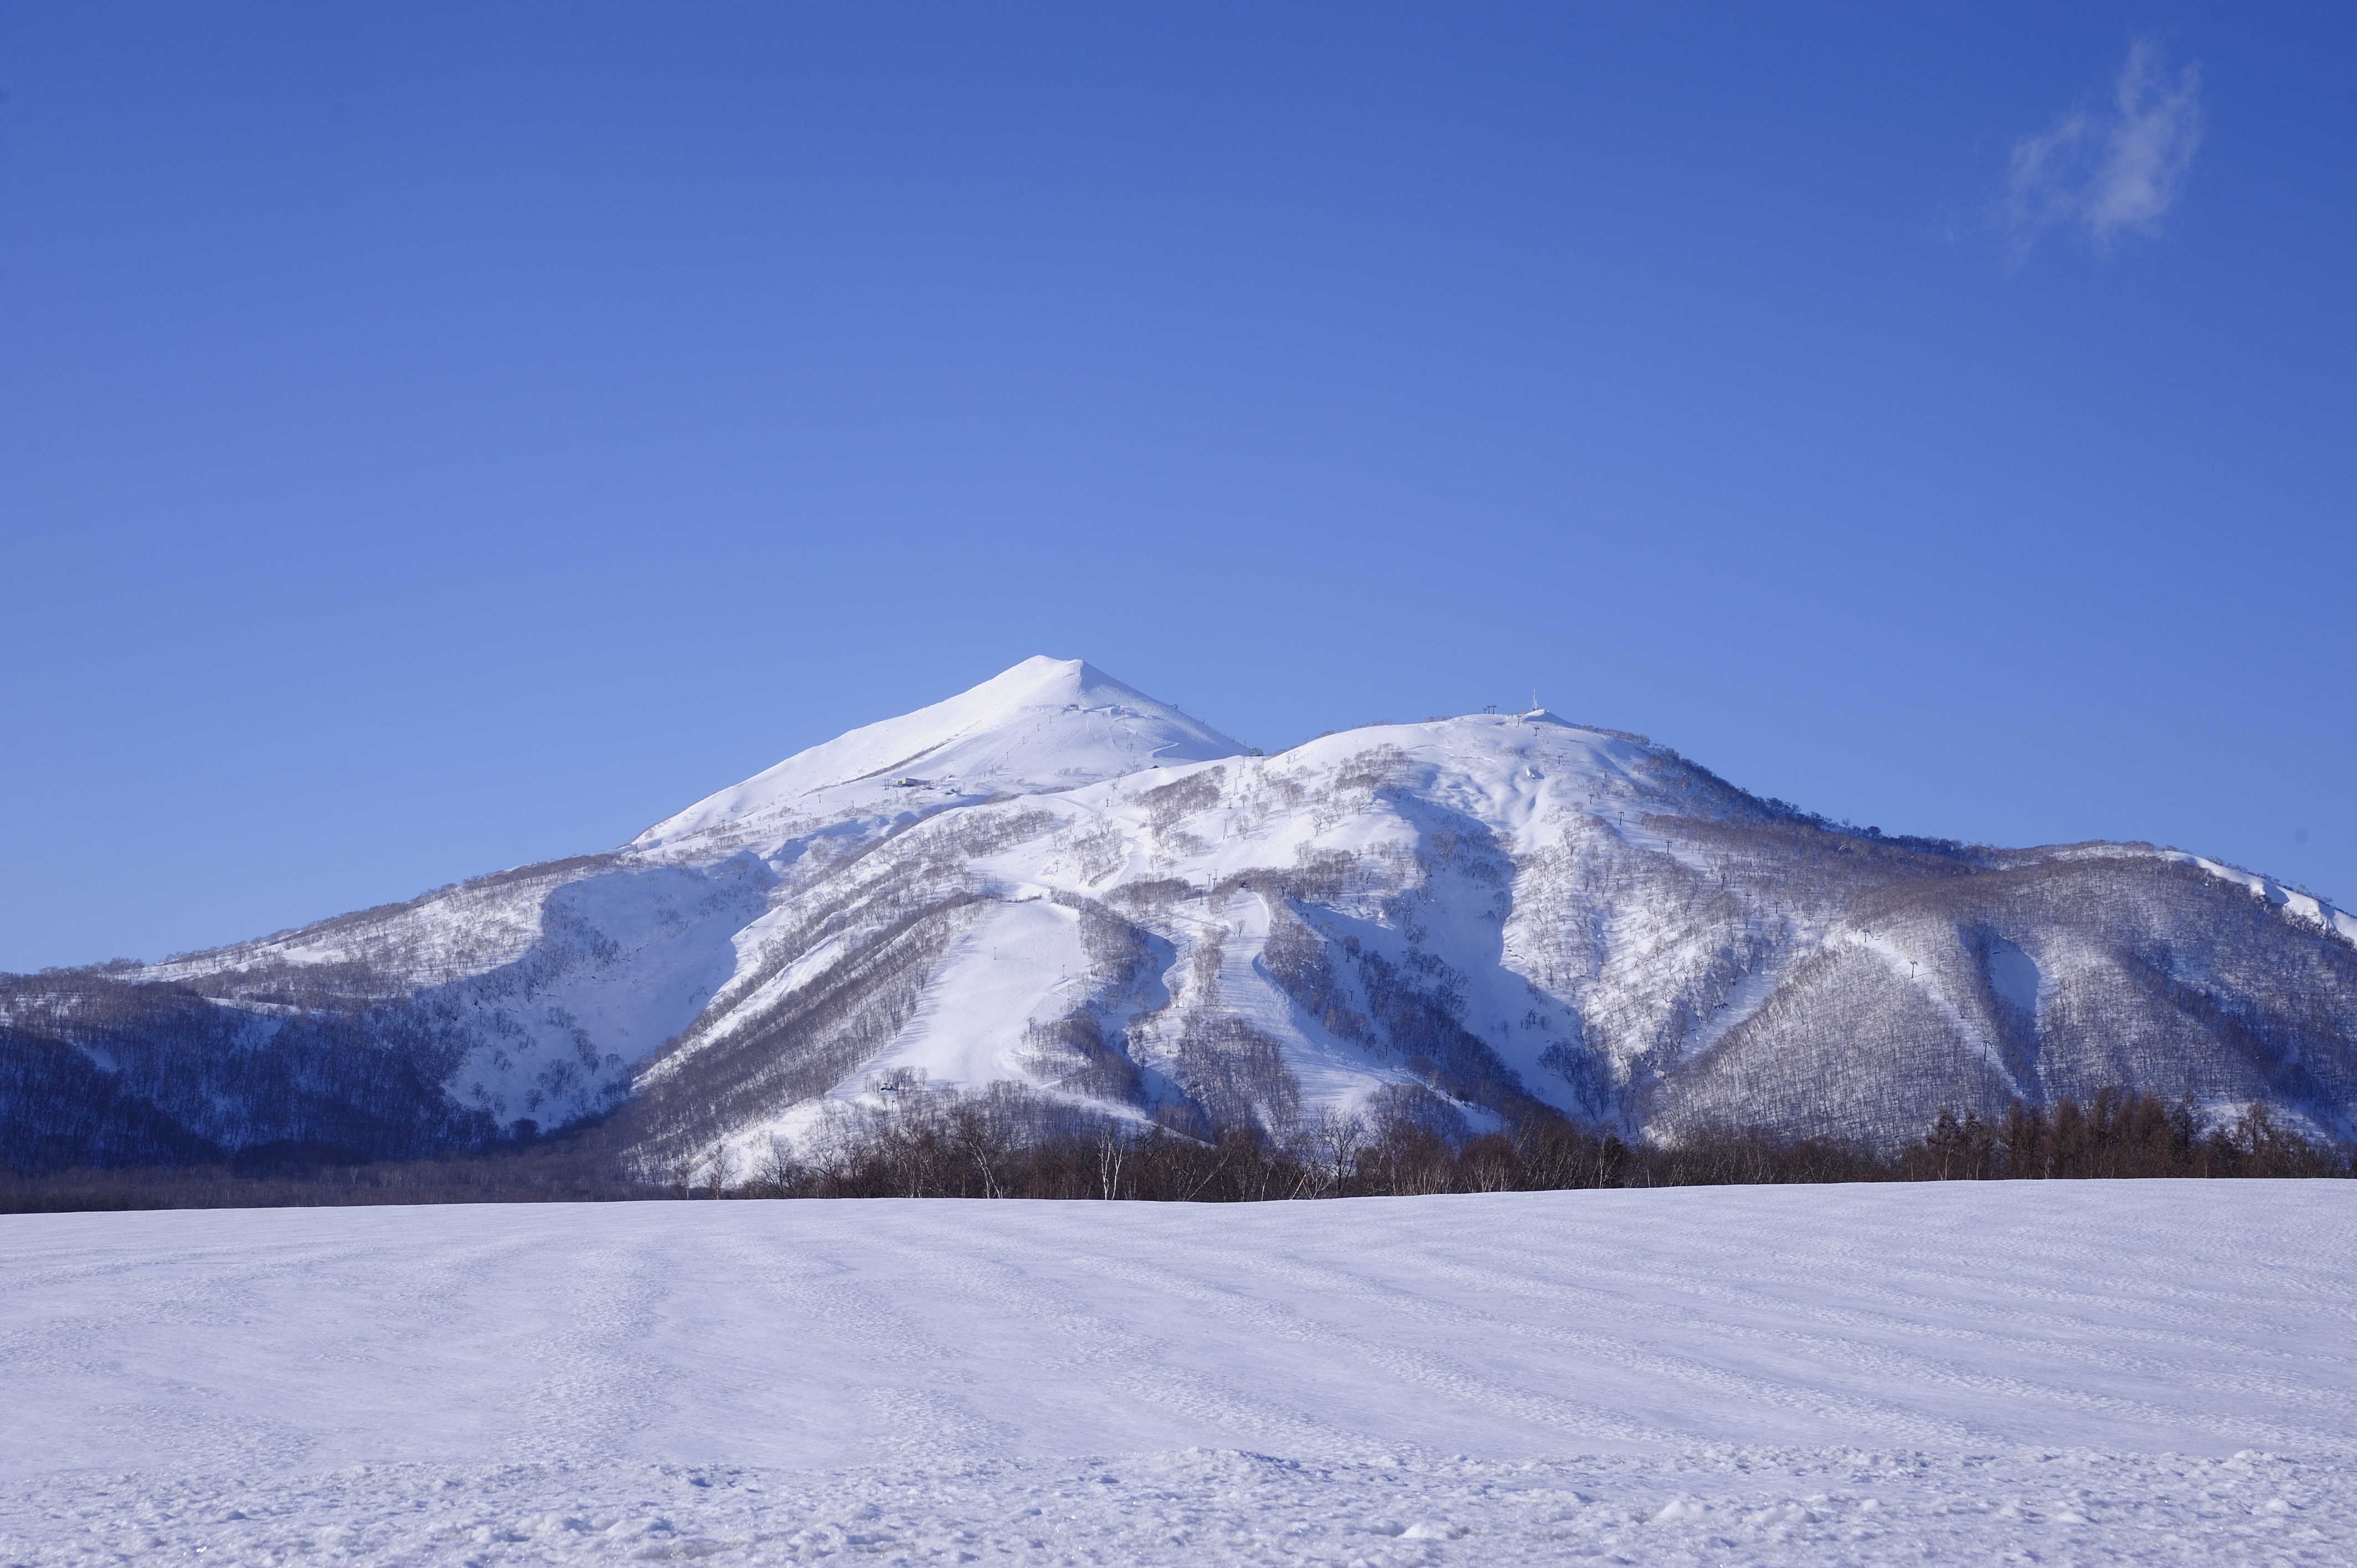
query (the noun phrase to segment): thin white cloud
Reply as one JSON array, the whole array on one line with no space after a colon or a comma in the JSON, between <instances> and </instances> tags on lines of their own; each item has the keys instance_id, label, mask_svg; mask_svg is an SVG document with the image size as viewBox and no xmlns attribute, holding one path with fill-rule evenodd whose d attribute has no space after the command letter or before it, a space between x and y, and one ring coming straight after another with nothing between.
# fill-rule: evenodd
<instances>
[{"instance_id":1,"label":"thin white cloud","mask_svg":"<svg viewBox=\"0 0 2357 1568\"><path fill-rule=\"evenodd\" d=\"M2111 101L2073 109L2045 132L2018 141L2011 151L2005 221L2018 257L2025 256L2040 233L2060 226L2083 230L2100 253L2107 253L2124 235L2154 236L2179 197L2203 130L2199 63L2190 62L2171 79L2154 40L2136 39L2115 81Z\"/></svg>"}]
</instances>

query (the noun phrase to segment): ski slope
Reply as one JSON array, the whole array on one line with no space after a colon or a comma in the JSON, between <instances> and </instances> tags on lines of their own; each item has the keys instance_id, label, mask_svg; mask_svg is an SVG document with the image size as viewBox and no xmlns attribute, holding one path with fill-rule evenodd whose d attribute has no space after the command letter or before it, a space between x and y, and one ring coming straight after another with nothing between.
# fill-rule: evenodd
<instances>
[{"instance_id":1,"label":"ski slope","mask_svg":"<svg viewBox=\"0 0 2357 1568\"><path fill-rule=\"evenodd\" d=\"M2357 1552L2357 1189L2344 1184L2145 1182L1616 1191L1222 1207L930 1202L758 1203L39 1216L0 1219L0 1562L523 1563L640 1560L1084 1563L1632 1563L2345 1562Z\"/></svg>"}]
</instances>

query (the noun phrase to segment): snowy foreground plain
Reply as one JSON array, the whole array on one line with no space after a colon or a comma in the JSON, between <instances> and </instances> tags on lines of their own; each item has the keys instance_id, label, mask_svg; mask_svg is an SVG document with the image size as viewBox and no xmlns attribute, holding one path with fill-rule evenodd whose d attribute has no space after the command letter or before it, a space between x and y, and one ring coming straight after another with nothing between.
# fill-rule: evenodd
<instances>
[{"instance_id":1,"label":"snowy foreground plain","mask_svg":"<svg viewBox=\"0 0 2357 1568\"><path fill-rule=\"evenodd\" d=\"M101 1214L0 1219L0 1563L516 1563L682 1558L875 1562L1491 1563L2251 1563L2357 1561L2357 1184L2156 1181L1575 1192L1229 1207L865 1201Z\"/></svg>"}]
</instances>

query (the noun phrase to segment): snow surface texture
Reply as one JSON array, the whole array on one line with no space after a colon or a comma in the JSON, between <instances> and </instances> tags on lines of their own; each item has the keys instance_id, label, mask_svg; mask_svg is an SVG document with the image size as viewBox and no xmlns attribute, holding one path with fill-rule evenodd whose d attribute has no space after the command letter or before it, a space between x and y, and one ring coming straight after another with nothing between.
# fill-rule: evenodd
<instances>
[{"instance_id":1,"label":"snow surface texture","mask_svg":"<svg viewBox=\"0 0 2357 1568\"><path fill-rule=\"evenodd\" d=\"M1 1219L0 1563L761 1561L1452 1563L2346 1563L2357 1552L2357 1193L2345 1184L2138 1182L1618 1191L1220 1207L875 1201L81 1215Z\"/></svg>"},{"instance_id":2,"label":"snow surface texture","mask_svg":"<svg viewBox=\"0 0 2357 1568\"><path fill-rule=\"evenodd\" d=\"M156 1102L182 1132L176 1144L134 1128L94 1140L86 1162L197 1158L191 1148L333 1143L338 1126L392 1127L349 1158L401 1156L623 1108L608 1131L640 1172L665 1176L727 1149L740 1172L886 1089L1015 1083L1049 1099L1189 1129L1254 1121L1274 1134L1406 1086L1435 1090L1477 1128L1542 1104L1666 1139L1714 1120L1894 1143L1919 1136L1937 1112L2088 1097L2107 1085L2194 1096L2223 1119L2261 1100L2314 1133L2357 1134L2357 920L2311 897L2197 856L2122 844L2007 852L1839 829L1749 795L1647 739L1531 712L1364 725L1265 757L1079 660L1031 660L951 700L813 747L598 854L494 875L403 905L71 988L37 976L0 993L0 1025L76 1045L107 1085L57 1077L59 1101ZM260 1105L245 1083L340 1084L319 1099L371 1097L363 1118ZM210 1055L160 999L142 1024L135 992L231 1015ZM364 1073L354 1038L413 1053L409 1076ZM390 1078L435 1103L383 1104Z\"/></svg>"}]
</instances>

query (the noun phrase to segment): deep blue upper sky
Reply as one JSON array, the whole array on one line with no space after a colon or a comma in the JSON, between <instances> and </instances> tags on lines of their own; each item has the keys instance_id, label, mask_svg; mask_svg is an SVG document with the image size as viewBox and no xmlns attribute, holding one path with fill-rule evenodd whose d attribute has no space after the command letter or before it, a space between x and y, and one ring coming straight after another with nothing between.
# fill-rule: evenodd
<instances>
[{"instance_id":1,"label":"deep blue upper sky","mask_svg":"<svg viewBox=\"0 0 2357 1568\"><path fill-rule=\"evenodd\" d=\"M1540 699L1567 717L1648 732L1746 787L1887 830L2026 844L2110 836L2179 843L2357 901L2357 10L2345 5L1657 6L1305 5L0 5L1 970L164 953L257 934L505 865L598 848L812 742L952 693L1032 653L1081 658L1270 750L1329 727Z\"/></svg>"}]
</instances>

